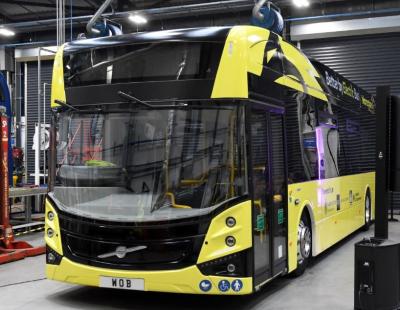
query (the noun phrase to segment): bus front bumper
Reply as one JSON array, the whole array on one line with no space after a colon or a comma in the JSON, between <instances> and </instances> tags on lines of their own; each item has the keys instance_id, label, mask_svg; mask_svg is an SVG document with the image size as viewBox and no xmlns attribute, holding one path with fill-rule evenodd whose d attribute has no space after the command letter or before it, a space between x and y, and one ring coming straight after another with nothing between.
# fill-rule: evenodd
<instances>
[{"instance_id":1,"label":"bus front bumper","mask_svg":"<svg viewBox=\"0 0 400 310\"><path fill-rule=\"evenodd\" d=\"M244 295L253 293L253 285L251 277L241 278L235 278L203 275L195 265L182 269L177 270L155 271L131 271L101 268L83 265L73 262L64 256L59 265L46 264L46 274L48 279L56 280L75 284L99 287L104 287L101 283L101 278L108 277L115 279L143 279L144 285L143 291L169 292L174 293L199 294L222 295Z\"/></svg>"}]
</instances>

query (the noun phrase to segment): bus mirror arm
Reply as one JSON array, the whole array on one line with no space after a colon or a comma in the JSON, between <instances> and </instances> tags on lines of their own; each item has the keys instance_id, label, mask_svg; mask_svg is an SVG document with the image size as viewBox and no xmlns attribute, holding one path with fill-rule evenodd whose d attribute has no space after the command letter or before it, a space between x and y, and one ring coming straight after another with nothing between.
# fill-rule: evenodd
<instances>
[{"instance_id":1,"label":"bus mirror arm","mask_svg":"<svg viewBox=\"0 0 400 310\"><path fill-rule=\"evenodd\" d=\"M78 111L78 109L63 101L56 99L55 98L54 102L62 106L75 111Z\"/></svg>"}]
</instances>

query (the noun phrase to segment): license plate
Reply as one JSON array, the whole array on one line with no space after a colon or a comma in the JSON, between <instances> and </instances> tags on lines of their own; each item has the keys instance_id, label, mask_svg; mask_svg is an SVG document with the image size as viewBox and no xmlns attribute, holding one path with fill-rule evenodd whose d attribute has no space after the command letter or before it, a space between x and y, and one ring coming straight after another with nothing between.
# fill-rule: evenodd
<instances>
[{"instance_id":1,"label":"license plate","mask_svg":"<svg viewBox=\"0 0 400 310\"><path fill-rule=\"evenodd\" d=\"M143 291L144 289L144 279L121 278L100 276L100 287L109 288L119 289L132 290L136 290Z\"/></svg>"}]
</instances>

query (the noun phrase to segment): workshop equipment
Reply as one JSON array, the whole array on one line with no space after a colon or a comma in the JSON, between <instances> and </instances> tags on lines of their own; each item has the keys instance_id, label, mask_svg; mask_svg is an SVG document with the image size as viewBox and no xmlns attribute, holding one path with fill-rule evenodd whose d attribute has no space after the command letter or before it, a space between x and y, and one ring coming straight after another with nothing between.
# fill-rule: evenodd
<instances>
[{"instance_id":1,"label":"workshop equipment","mask_svg":"<svg viewBox=\"0 0 400 310\"><path fill-rule=\"evenodd\" d=\"M391 171L390 161L391 157L391 152L396 151L396 145L398 140L389 139L392 138L400 139L396 135L398 124L396 120L396 114L392 115L391 112L393 105L399 102L398 98L390 96L390 87L382 87L377 87L376 122L376 189L376 201L375 234L374 238L367 238L355 244L355 258L354 263L355 268L354 289L354 308L358 310L396 310L400 308L400 242L389 239L388 228L388 207L391 203L387 196L390 190L399 190L399 180L400 174L394 174L390 179ZM393 127L389 130L392 123Z\"/></svg>"},{"instance_id":2,"label":"workshop equipment","mask_svg":"<svg viewBox=\"0 0 400 310\"><path fill-rule=\"evenodd\" d=\"M15 241L12 227L9 220L9 176L8 161L9 149L8 120L5 108L0 106L1 137L0 150L0 264L22 259L26 257L39 255L45 253L45 246L34 247L24 241Z\"/></svg>"}]
</instances>

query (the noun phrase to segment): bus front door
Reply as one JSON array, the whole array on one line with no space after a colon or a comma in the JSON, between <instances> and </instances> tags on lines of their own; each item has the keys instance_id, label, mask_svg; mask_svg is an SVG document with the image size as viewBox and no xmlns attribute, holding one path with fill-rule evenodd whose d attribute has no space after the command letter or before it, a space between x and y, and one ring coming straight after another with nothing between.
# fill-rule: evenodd
<instances>
[{"instance_id":1,"label":"bus front door","mask_svg":"<svg viewBox=\"0 0 400 310\"><path fill-rule=\"evenodd\" d=\"M287 265L287 234L286 179L286 169L284 123L284 114L278 112L266 109L252 108L250 114L250 120L249 124L251 145L250 164L253 199L253 220L254 272L255 286L259 285L265 282L284 271Z\"/></svg>"}]
</instances>

